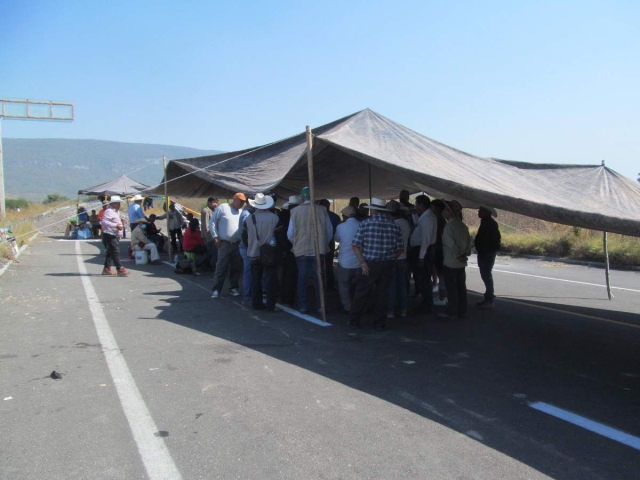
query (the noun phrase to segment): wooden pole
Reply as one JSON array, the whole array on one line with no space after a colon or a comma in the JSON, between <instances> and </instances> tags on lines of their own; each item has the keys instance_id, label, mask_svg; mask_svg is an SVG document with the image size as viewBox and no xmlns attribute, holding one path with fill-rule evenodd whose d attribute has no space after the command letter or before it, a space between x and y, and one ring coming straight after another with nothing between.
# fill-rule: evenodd
<instances>
[{"instance_id":1,"label":"wooden pole","mask_svg":"<svg viewBox=\"0 0 640 480\"><path fill-rule=\"evenodd\" d=\"M609 300L612 300L613 296L611 292L609 269L608 241L608 236L606 230L603 234L603 243L605 262L605 272L607 292Z\"/></svg>"},{"instance_id":2,"label":"wooden pole","mask_svg":"<svg viewBox=\"0 0 640 480\"><path fill-rule=\"evenodd\" d=\"M167 191L167 182L168 178L167 177L166 156L163 155L164 182L165 205L166 207L166 224L168 239L167 238L168 256L169 262L172 262L171 250L170 223L169 215L170 211L169 205L170 205L169 201L169 197Z\"/></svg>"},{"instance_id":3,"label":"wooden pole","mask_svg":"<svg viewBox=\"0 0 640 480\"><path fill-rule=\"evenodd\" d=\"M315 191L313 171L312 135L312 131L310 126L306 127L307 148L308 170L311 208L311 219L313 227L315 253L317 269L317 279L319 291L320 292L321 312L323 322L326 322L326 311L323 278L322 271L323 267L320 256L319 241L319 236L316 210Z\"/></svg>"}]
</instances>

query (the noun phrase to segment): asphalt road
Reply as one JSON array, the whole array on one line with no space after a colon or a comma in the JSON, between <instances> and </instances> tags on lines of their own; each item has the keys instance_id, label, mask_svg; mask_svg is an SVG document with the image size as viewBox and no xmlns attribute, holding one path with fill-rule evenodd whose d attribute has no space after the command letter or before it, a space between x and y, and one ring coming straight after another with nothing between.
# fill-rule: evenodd
<instances>
[{"instance_id":1,"label":"asphalt road","mask_svg":"<svg viewBox=\"0 0 640 480\"><path fill-rule=\"evenodd\" d=\"M602 269L530 260L499 258L495 268L496 292L500 296L493 311L476 311L472 306L467 320L442 323L433 317L417 316L394 320L388 332L348 331L345 316L330 314L325 328L287 313L256 313L225 295L218 301L209 298L212 275L178 276L167 266L132 266L129 278L100 277L102 260L98 242L67 242L45 237L34 244L0 278L0 478L94 479L183 478L299 479L498 478L637 479L640 465L640 273L612 271L613 301L607 299ZM481 282L472 262L467 271L469 289L481 292ZM328 297L330 311L337 311L337 293ZM48 377L54 369L64 375L60 381ZM481 297L470 292L470 305Z\"/></svg>"}]
</instances>

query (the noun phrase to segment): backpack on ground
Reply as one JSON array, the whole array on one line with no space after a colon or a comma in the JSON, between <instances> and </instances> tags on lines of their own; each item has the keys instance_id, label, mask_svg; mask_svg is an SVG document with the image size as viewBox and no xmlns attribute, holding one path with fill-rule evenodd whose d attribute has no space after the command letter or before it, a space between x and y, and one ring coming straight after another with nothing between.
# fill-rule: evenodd
<instances>
[{"instance_id":1,"label":"backpack on ground","mask_svg":"<svg viewBox=\"0 0 640 480\"><path fill-rule=\"evenodd\" d=\"M178 261L175 266L175 273L180 274L193 274L192 260L184 258L179 260Z\"/></svg>"}]
</instances>

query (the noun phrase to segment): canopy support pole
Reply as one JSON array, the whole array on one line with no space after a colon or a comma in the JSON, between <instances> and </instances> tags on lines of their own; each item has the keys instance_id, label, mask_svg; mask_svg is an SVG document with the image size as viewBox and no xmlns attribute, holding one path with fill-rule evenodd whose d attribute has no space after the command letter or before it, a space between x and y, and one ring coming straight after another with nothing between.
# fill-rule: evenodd
<instances>
[{"instance_id":1,"label":"canopy support pole","mask_svg":"<svg viewBox=\"0 0 640 480\"><path fill-rule=\"evenodd\" d=\"M306 127L307 148L308 170L311 210L311 219L313 226L315 255L316 259L318 288L320 293L321 313L323 322L326 322L326 312L323 277L323 266L321 261L319 245L319 236L317 218L315 204L316 206L315 195L314 176L313 172L312 133L311 126Z\"/></svg>"},{"instance_id":2,"label":"canopy support pole","mask_svg":"<svg viewBox=\"0 0 640 480\"><path fill-rule=\"evenodd\" d=\"M612 300L613 296L611 292L610 280L610 276L609 274L610 270L609 265L608 242L608 236L606 230L603 234L603 243L605 263L605 272L607 292L609 300Z\"/></svg>"},{"instance_id":3,"label":"canopy support pole","mask_svg":"<svg viewBox=\"0 0 640 480\"><path fill-rule=\"evenodd\" d=\"M372 186L371 169L371 165L369 162L368 167L368 172L369 192L369 204L371 204L372 200Z\"/></svg>"},{"instance_id":4,"label":"canopy support pole","mask_svg":"<svg viewBox=\"0 0 640 480\"><path fill-rule=\"evenodd\" d=\"M171 253L171 244L170 221L169 216L170 210L170 206L169 199L167 191L167 177L166 156L163 155L164 182L165 205L166 207L165 213L166 215L166 231L168 236L167 240L168 254L169 261L170 263L172 258Z\"/></svg>"}]
</instances>

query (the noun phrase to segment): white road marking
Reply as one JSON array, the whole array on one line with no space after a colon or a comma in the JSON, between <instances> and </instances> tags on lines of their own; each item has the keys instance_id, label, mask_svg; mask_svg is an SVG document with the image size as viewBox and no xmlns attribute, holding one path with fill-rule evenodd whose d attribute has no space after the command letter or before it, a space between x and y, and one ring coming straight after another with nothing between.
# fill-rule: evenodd
<instances>
[{"instance_id":1,"label":"white road marking","mask_svg":"<svg viewBox=\"0 0 640 480\"><path fill-rule=\"evenodd\" d=\"M640 325L633 324L590 315L559 309L537 305L531 303L518 301L502 297L500 299L501 302L512 303L529 307L531 307L559 313L576 316L604 322L611 323L628 327L640 329Z\"/></svg>"},{"instance_id":2,"label":"white road marking","mask_svg":"<svg viewBox=\"0 0 640 480\"><path fill-rule=\"evenodd\" d=\"M550 404L542 402L533 402L528 405L537 410L550 415L590 431L628 446L640 451L640 438L622 431L594 421Z\"/></svg>"},{"instance_id":3,"label":"white road marking","mask_svg":"<svg viewBox=\"0 0 640 480\"><path fill-rule=\"evenodd\" d=\"M81 252L80 242L76 241L75 247L80 275L99 340L102 345L106 361L128 422L148 476L152 480L181 479L181 475L163 439L155 436L158 429L136 385L131 373L119 348L86 269Z\"/></svg>"},{"instance_id":4,"label":"white road marking","mask_svg":"<svg viewBox=\"0 0 640 480\"><path fill-rule=\"evenodd\" d=\"M571 280L555 278L551 277L541 276L516 272L493 269L492 272L497 272L516 275L524 276L542 279L556 281L579 284L598 287L602 288L606 288L606 285L596 284ZM611 290L612 289L627 291L638 293L640 293L640 290L617 287L611 286ZM470 268L479 268L473 265L469 265Z\"/></svg>"}]
</instances>

